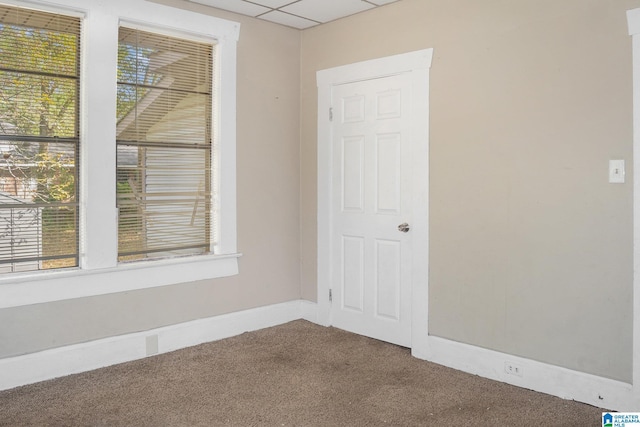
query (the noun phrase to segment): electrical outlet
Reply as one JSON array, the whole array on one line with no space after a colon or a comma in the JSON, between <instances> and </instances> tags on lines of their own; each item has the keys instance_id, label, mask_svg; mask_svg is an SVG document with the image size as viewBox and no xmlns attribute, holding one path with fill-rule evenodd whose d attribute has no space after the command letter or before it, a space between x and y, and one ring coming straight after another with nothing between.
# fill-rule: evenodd
<instances>
[{"instance_id":1,"label":"electrical outlet","mask_svg":"<svg viewBox=\"0 0 640 427\"><path fill-rule=\"evenodd\" d=\"M504 368L506 373L512 375L518 376L521 377L523 376L523 372L522 367L518 365L511 362L505 362Z\"/></svg>"}]
</instances>

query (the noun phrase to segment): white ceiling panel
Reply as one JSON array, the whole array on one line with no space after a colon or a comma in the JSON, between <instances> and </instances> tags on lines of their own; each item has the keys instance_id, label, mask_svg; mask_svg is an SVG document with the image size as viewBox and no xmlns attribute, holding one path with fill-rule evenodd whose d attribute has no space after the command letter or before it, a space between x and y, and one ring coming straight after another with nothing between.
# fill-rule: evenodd
<instances>
[{"instance_id":1,"label":"white ceiling panel","mask_svg":"<svg viewBox=\"0 0 640 427\"><path fill-rule=\"evenodd\" d=\"M271 9L241 0L189 0L193 2L213 7L254 17L267 12L271 10Z\"/></svg>"},{"instance_id":2,"label":"white ceiling panel","mask_svg":"<svg viewBox=\"0 0 640 427\"><path fill-rule=\"evenodd\" d=\"M260 16L259 18L280 24L300 29L308 28L314 26L318 24L318 22L313 21L293 15L278 11L279 10L275 10Z\"/></svg>"},{"instance_id":3,"label":"white ceiling panel","mask_svg":"<svg viewBox=\"0 0 640 427\"><path fill-rule=\"evenodd\" d=\"M346 16L367 10L376 6L361 0L301 0L297 2L281 8L282 11L324 23Z\"/></svg>"},{"instance_id":4,"label":"white ceiling panel","mask_svg":"<svg viewBox=\"0 0 640 427\"><path fill-rule=\"evenodd\" d=\"M289 4L297 0L251 0L251 2L271 8L276 9Z\"/></svg>"},{"instance_id":5,"label":"white ceiling panel","mask_svg":"<svg viewBox=\"0 0 640 427\"><path fill-rule=\"evenodd\" d=\"M401 0L184 0L250 16L295 28L303 29L327 22Z\"/></svg>"}]
</instances>

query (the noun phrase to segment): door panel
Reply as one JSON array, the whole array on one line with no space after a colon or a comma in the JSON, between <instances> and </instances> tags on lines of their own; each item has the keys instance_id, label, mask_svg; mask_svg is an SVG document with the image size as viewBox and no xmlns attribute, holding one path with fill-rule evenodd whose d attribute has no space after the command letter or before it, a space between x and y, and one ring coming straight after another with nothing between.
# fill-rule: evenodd
<instances>
[{"instance_id":1,"label":"door panel","mask_svg":"<svg viewBox=\"0 0 640 427\"><path fill-rule=\"evenodd\" d=\"M341 147L342 153L342 194L343 212L363 212L364 206L364 196L363 192L364 176L364 138L359 136L344 139Z\"/></svg>"},{"instance_id":2,"label":"door panel","mask_svg":"<svg viewBox=\"0 0 640 427\"><path fill-rule=\"evenodd\" d=\"M375 338L405 346L411 346L411 233L398 231L398 224L411 222L411 162L409 146L411 97L409 79L403 75L388 77L334 86L332 93L334 116L332 124L332 207L331 229L332 289L333 301L331 311L332 324L337 327Z\"/></svg>"},{"instance_id":3,"label":"door panel","mask_svg":"<svg viewBox=\"0 0 640 427\"><path fill-rule=\"evenodd\" d=\"M363 313L364 308L364 241L363 237L346 236L342 236L343 242L343 273L342 284L343 308Z\"/></svg>"},{"instance_id":4,"label":"door panel","mask_svg":"<svg viewBox=\"0 0 640 427\"><path fill-rule=\"evenodd\" d=\"M401 213L400 199L401 191L401 135L397 133L393 134L377 135L377 149L376 154L377 158L376 189L376 210L377 214L389 214L396 215Z\"/></svg>"},{"instance_id":5,"label":"door panel","mask_svg":"<svg viewBox=\"0 0 640 427\"><path fill-rule=\"evenodd\" d=\"M401 245L398 241L375 240L376 254L376 267L375 271L376 275L375 279L377 303L376 304L376 316L389 319L393 321L399 321L401 317L400 310L401 259Z\"/></svg>"}]
</instances>

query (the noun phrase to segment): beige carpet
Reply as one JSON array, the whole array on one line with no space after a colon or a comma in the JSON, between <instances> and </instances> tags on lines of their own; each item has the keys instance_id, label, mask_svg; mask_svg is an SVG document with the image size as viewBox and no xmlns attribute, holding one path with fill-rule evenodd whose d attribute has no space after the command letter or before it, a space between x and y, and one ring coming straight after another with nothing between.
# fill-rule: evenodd
<instances>
[{"instance_id":1,"label":"beige carpet","mask_svg":"<svg viewBox=\"0 0 640 427\"><path fill-rule=\"evenodd\" d=\"M409 350L335 329L321 327L305 321L296 321L284 325L174 352L85 373L0 392L0 426L355 426L601 426L601 409L492 381L412 358Z\"/></svg>"}]
</instances>

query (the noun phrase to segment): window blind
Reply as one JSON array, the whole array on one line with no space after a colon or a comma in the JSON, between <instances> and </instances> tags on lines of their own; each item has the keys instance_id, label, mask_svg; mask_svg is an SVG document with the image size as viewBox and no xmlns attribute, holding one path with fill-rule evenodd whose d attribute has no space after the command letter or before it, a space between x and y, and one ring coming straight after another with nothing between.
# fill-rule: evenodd
<instances>
[{"instance_id":1,"label":"window blind","mask_svg":"<svg viewBox=\"0 0 640 427\"><path fill-rule=\"evenodd\" d=\"M119 211L118 257L120 261L206 253L210 251L212 222L212 121L213 95L213 45L192 41L121 26L119 33L117 101L117 204Z\"/></svg>"},{"instance_id":2,"label":"window blind","mask_svg":"<svg viewBox=\"0 0 640 427\"><path fill-rule=\"evenodd\" d=\"M0 273L78 266L78 205L79 101L80 67L79 53L81 24L79 18L11 6L0 5Z\"/></svg>"}]
</instances>

